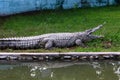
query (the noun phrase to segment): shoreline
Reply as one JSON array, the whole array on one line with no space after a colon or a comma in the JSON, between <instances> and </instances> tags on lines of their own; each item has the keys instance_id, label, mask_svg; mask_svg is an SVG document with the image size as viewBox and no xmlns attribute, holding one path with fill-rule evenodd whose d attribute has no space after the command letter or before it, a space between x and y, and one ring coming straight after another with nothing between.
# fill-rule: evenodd
<instances>
[{"instance_id":1,"label":"shoreline","mask_svg":"<svg viewBox=\"0 0 120 80\"><path fill-rule=\"evenodd\" d=\"M53 61L57 60L68 61L73 61L77 60L82 61L86 60L90 61L93 60L91 61L96 60L120 60L120 52L64 52L58 53L60 52L48 53L17 53L13 52L15 53L7 52L0 52L0 61L3 60L8 60L12 61L10 60L26 61L51 61L55 60Z\"/></svg>"}]
</instances>

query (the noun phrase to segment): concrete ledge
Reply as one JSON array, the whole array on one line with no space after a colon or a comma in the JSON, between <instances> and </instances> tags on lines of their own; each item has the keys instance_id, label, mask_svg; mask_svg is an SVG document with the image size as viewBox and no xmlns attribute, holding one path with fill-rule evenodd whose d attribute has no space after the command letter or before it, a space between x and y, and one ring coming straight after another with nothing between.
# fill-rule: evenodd
<instances>
[{"instance_id":1,"label":"concrete ledge","mask_svg":"<svg viewBox=\"0 0 120 80\"><path fill-rule=\"evenodd\" d=\"M0 60L13 60L28 61L40 61L49 60L47 61L52 60L104 60L108 59L106 60L110 59L108 60L112 59L116 60L120 60L120 52L65 52L61 53L57 52L53 53L17 53L5 52L1 52L0 55Z\"/></svg>"},{"instance_id":2,"label":"concrete ledge","mask_svg":"<svg viewBox=\"0 0 120 80\"><path fill-rule=\"evenodd\" d=\"M110 55L108 54L112 55L110 54L115 55L120 55L120 52L58 52L44 53L28 53L24 52L26 53L22 52L23 53L17 52L19 53L13 52L0 52L0 55L62 55L60 54L67 55L108 55L106 54Z\"/></svg>"}]
</instances>

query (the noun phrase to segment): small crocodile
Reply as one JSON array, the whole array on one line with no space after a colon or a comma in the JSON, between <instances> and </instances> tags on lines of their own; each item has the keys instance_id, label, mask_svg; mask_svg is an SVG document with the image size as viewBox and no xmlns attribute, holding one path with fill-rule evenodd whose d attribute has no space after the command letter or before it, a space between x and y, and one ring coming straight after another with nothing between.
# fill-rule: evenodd
<instances>
[{"instance_id":1,"label":"small crocodile","mask_svg":"<svg viewBox=\"0 0 120 80\"><path fill-rule=\"evenodd\" d=\"M66 47L70 47L75 45L83 47L85 47L84 43L85 43L94 39L104 38L103 37L103 36L92 35L92 33L101 28L105 23L104 23L100 25L99 25L96 27L92 29L86 30L82 32L78 32L68 33L70 32L62 33L51 33L35 36L27 37L7 38L1 38L0 41L0 49L8 49L6 48L15 49L30 49L41 48L50 49L54 47L60 47L58 48Z\"/></svg>"}]
</instances>

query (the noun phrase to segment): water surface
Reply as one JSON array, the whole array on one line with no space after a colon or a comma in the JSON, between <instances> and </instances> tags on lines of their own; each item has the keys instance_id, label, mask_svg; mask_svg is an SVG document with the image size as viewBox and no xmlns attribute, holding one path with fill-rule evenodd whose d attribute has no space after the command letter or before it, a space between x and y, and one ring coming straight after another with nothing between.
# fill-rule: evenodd
<instances>
[{"instance_id":1,"label":"water surface","mask_svg":"<svg viewBox=\"0 0 120 80\"><path fill-rule=\"evenodd\" d=\"M60 61L52 62L12 62L14 61L8 62L3 62L5 61L1 62L0 63L0 80L120 80L120 62L118 61L105 61L97 62L99 61L91 62L58 62Z\"/></svg>"}]
</instances>

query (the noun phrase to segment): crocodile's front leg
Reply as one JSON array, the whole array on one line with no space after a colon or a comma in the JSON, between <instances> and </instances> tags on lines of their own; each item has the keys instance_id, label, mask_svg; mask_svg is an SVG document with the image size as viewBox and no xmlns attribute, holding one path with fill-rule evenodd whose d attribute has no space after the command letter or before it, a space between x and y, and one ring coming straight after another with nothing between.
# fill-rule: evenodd
<instances>
[{"instance_id":1,"label":"crocodile's front leg","mask_svg":"<svg viewBox=\"0 0 120 80\"><path fill-rule=\"evenodd\" d=\"M76 45L83 47L85 47L85 44L81 41L83 40L77 39L75 42Z\"/></svg>"}]
</instances>

